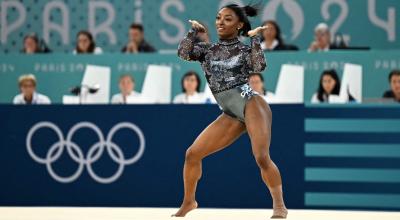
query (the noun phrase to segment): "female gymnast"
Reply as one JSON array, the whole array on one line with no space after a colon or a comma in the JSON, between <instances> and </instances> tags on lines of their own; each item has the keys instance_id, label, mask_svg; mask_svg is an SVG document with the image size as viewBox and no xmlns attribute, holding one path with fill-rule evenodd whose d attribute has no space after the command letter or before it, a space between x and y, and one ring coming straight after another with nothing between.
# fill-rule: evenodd
<instances>
[{"instance_id":1,"label":"female gymnast","mask_svg":"<svg viewBox=\"0 0 400 220\"><path fill-rule=\"evenodd\" d=\"M178 49L178 56L187 61L199 61L201 64L212 92L223 111L223 113L202 132L188 149L186 153L183 175L184 175L184 198L181 206L177 213L172 216L183 217L190 211L198 207L195 197L197 184L202 174L202 160L209 155L226 148L246 131L251 139L252 151L256 161L260 169L262 178L269 190L273 200L273 214L271 218L286 218L288 212L284 204L280 172L270 157L269 150L271 135L272 114L269 105L254 91L250 87L248 83L248 77L250 73L262 72L267 65L261 48L259 33L267 27L258 27L252 31L248 17L257 16L257 9L252 6L240 7L234 3L220 9L216 18L216 27L219 38L218 42L213 44L201 42L195 43L197 33L206 30L199 22L190 20L192 28L181 42ZM251 37L251 47L241 43L237 37L241 36Z\"/></svg>"}]
</instances>

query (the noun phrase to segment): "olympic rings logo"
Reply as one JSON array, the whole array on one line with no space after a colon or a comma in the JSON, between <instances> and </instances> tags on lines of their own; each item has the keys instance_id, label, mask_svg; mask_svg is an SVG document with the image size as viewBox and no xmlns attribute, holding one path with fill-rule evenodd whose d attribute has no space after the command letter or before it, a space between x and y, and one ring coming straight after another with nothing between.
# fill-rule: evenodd
<instances>
[{"instance_id":1,"label":"olympic rings logo","mask_svg":"<svg viewBox=\"0 0 400 220\"><path fill-rule=\"evenodd\" d=\"M111 183L117 180L122 174L126 165L131 165L138 161L143 155L145 148L145 139L143 133L139 127L129 122L123 122L115 125L109 132L105 140L101 130L94 124L90 122L80 122L73 126L69 131L65 140L62 132L58 126L51 122L39 122L30 129L27 135L26 144L29 155L31 156L33 160L41 164L45 164L48 171L52 178L62 183L70 183L79 178L86 166L89 175L96 181L103 184ZM133 157L127 159L119 146L113 142L113 135L121 129L129 129L135 132L140 140L139 149ZM58 137L58 141L51 146L47 153L45 158L41 158L33 151L32 142L32 137L38 130L45 128L49 128L53 130ZM85 157L80 147L72 141L75 132L83 128L88 128L93 130L97 134L99 141L91 146ZM106 148L106 151L113 161L119 165L117 171L111 177L102 177L96 174L92 168L92 164L99 160ZM64 151L65 147L70 158L79 165L77 169L71 176L65 177L58 175L53 169L52 164L58 160Z\"/></svg>"}]
</instances>

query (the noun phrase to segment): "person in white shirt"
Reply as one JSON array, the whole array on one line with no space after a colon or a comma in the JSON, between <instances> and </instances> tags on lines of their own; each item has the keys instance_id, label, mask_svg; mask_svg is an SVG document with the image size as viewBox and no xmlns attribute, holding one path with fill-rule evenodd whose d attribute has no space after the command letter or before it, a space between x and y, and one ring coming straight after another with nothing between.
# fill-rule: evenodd
<instances>
[{"instance_id":1,"label":"person in white shirt","mask_svg":"<svg viewBox=\"0 0 400 220\"><path fill-rule=\"evenodd\" d=\"M329 96L332 95L339 95L340 91L340 80L338 75L336 71L332 69L333 70L325 70L321 75L317 92L312 96L311 103L328 103L329 101Z\"/></svg>"},{"instance_id":2,"label":"person in white shirt","mask_svg":"<svg viewBox=\"0 0 400 220\"><path fill-rule=\"evenodd\" d=\"M92 35L90 32L86 31L82 30L84 31L80 31L77 35L77 41L75 51L74 49L73 54L102 54L103 52L101 48L100 47L96 47L96 44Z\"/></svg>"},{"instance_id":3,"label":"person in white shirt","mask_svg":"<svg viewBox=\"0 0 400 220\"><path fill-rule=\"evenodd\" d=\"M112 97L111 102L113 104L134 104L143 103L144 101L140 93L134 91L135 86L135 82L133 77L130 75L126 74L119 77L119 85L120 93L116 94Z\"/></svg>"},{"instance_id":4,"label":"person in white shirt","mask_svg":"<svg viewBox=\"0 0 400 220\"><path fill-rule=\"evenodd\" d=\"M314 40L310 45L309 49L307 50L310 52L326 52L330 50L331 49L337 49L332 45L331 44L331 34L328 25L325 23L320 23L315 27L314 34L315 39Z\"/></svg>"},{"instance_id":5,"label":"person in white shirt","mask_svg":"<svg viewBox=\"0 0 400 220\"><path fill-rule=\"evenodd\" d=\"M178 95L174 97L173 103L176 104L201 104L205 103L205 99L203 93L200 93L200 91L201 81L199 76L196 72L192 71L188 71L182 78L181 83L183 93L179 94Z\"/></svg>"},{"instance_id":6,"label":"person in white shirt","mask_svg":"<svg viewBox=\"0 0 400 220\"><path fill-rule=\"evenodd\" d=\"M335 69L330 69L328 70L324 70L320 78L318 90L313 95L311 101L311 103L335 103L339 101L340 101L340 97L341 83L339 77ZM354 97L349 93L348 92L347 97L348 102L352 102L356 101Z\"/></svg>"},{"instance_id":7,"label":"person in white shirt","mask_svg":"<svg viewBox=\"0 0 400 220\"><path fill-rule=\"evenodd\" d=\"M271 92L267 91L264 85L264 78L261 73L251 73L249 77L249 81L250 87L254 90L259 93L260 96L264 98L264 100L268 103L272 103L276 101L274 99L275 95L275 94Z\"/></svg>"},{"instance_id":8,"label":"person in white shirt","mask_svg":"<svg viewBox=\"0 0 400 220\"><path fill-rule=\"evenodd\" d=\"M35 76L33 74L29 74L20 76L18 81L20 92L22 93L14 97L13 102L15 104L25 105L36 104L51 104L51 103L50 99L46 96L36 92L36 88L37 82Z\"/></svg>"}]
</instances>

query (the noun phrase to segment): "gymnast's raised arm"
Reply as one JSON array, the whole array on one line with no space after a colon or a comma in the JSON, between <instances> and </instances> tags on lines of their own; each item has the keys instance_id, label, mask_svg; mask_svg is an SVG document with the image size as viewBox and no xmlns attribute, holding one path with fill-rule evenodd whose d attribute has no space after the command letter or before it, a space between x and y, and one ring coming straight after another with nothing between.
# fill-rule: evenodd
<instances>
[{"instance_id":1,"label":"gymnast's raised arm","mask_svg":"<svg viewBox=\"0 0 400 220\"><path fill-rule=\"evenodd\" d=\"M196 36L199 30L200 31L206 31L206 30L201 24L196 21L189 20L189 21L192 25L192 29L188 32L184 39L180 42L178 49L178 56L183 59L189 61L202 61L206 52L207 48L208 50L209 43L202 42L198 43L195 42Z\"/></svg>"},{"instance_id":2,"label":"gymnast's raised arm","mask_svg":"<svg viewBox=\"0 0 400 220\"><path fill-rule=\"evenodd\" d=\"M251 71L255 73L259 73L265 70L266 66L267 66L265 56L260 44L261 42L261 37L259 34L261 31L267 28L266 26L262 26L248 32L248 35L251 39L251 50L250 55L247 62L250 67Z\"/></svg>"}]
</instances>

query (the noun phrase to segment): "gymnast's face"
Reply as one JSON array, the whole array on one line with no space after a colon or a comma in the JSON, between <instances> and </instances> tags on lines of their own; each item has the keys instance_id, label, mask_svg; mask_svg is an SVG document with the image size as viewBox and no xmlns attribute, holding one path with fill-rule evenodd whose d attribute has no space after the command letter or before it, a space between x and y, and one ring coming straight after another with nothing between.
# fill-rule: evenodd
<instances>
[{"instance_id":1,"label":"gymnast's face","mask_svg":"<svg viewBox=\"0 0 400 220\"><path fill-rule=\"evenodd\" d=\"M237 37L240 29L243 27L243 22L240 22L239 18L233 10L228 8L222 8L217 15L216 20L216 25L217 33L220 39L231 39Z\"/></svg>"}]
</instances>

